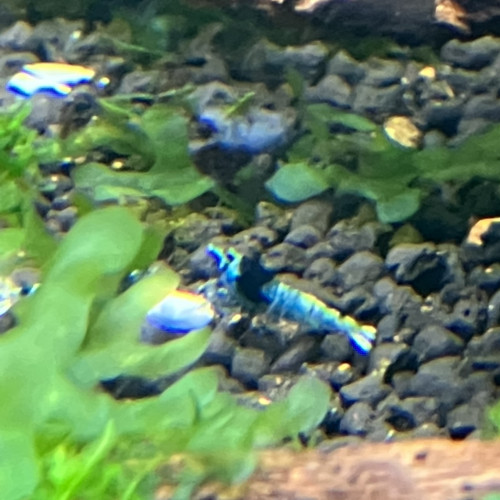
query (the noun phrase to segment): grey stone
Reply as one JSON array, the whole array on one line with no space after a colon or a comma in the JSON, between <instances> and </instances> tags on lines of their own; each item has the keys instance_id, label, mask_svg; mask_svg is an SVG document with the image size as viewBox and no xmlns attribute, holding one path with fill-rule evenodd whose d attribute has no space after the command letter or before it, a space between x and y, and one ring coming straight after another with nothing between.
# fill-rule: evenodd
<instances>
[{"instance_id":1,"label":"grey stone","mask_svg":"<svg viewBox=\"0 0 500 500\"><path fill-rule=\"evenodd\" d=\"M401 325L401 319L398 315L394 314L385 314L378 323L377 328L377 336L382 347L384 342L392 342L398 331Z\"/></svg>"},{"instance_id":2,"label":"grey stone","mask_svg":"<svg viewBox=\"0 0 500 500\"><path fill-rule=\"evenodd\" d=\"M475 334L483 330L486 324L487 316L487 306L486 297L478 296L477 290L472 289L470 295L459 299L453 306L452 312L442 319L444 326L455 333L463 339L467 341Z\"/></svg>"},{"instance_id":3,"label":"grey stone","mask_svg":"<svg viewBox=\"0 0 500 500\"><path fill-rule=\"evenodd\" d=\"M487 311L487 320L486 329L494 327L500 323L500 290L495 292L491 298L488 304Z\"/></svg>"},{"instance_id":4,"label":"grey stone","mask_svg":"<svg viewBox=\"0 0 500 500\"><path fill-rule=\"evenodd\" d=\"M500 327L496 326L491 328L482 335L478 337L473 337L468 344L463 357L466 359L473 369L480 370L491 370L500 368Z\"/></svg>"},{"instance_id":5,"label":"grey stone","mask_svg":"<svg viewBox=\"0 0 500 500\"><path fill-rule=\"evenodd\" d=\"M232 104L237 100L238 96L236 90L230 86L224 83L215 81L217 82L211 82L204 85L198 85L196 89L189 95L188 99L193 110L196 115L200 115L205 108L210 107L218 107Z\"/></svg>"},{"instance_id":6,"label":"grey stone","mask_svg":"<svg viewBox=\"0 0 500 500\"><path fill-rule=\"evenodd\" d=\"M384 378L390 379L395 370L400 370L411 369L407 364L402 362L409 350L405 344L391 342L389 343L379 343L371 350L368 368L368 373L376 372L384 376ZM379 335L379 324L377 327L377 337L380 342Z\"/></svg>"},{"instance_id":7,"label":"grey stone","mask_svg":"<svg viewBox=\"0 0 500 500\"><path fill-rule=\"evenodd\" d=\"M357 402L347 409L339 425L339 431L342 433L357 436L366 436L370 429L370 426L375 417L375 413L369 404L364 402Z\"/></svg>"},{"instance_id":8,"label":"grey stone","mask_svg":"<svg viewBox=\"0 0 500 500\"><path fill-rule=\"evenodd\" d=\"M466 121L473 122L477 120L483 120L490 122L498 123L500 120L500 99L490 95L477 95L470 98L465 105L463 111L463 120Z\"/></svg>"},{"instance_id":9,"label":"grey stone","mask_svg":"<svg viewBox=\"0 0 500 500\"><path fill-rule=\"evenodd\" d=\"M33 27L25 21L17 21L17 22L1 32L0 35L0 47L16 51L20 51L24 49L26 44L33 32Z\"/></svg>"},{"instance_id":10,"label":"grey stone","mask_svg":"<svg viewBox=\"0 0 500 500\"><path fill-rule=\"evenodd\" d=\"M321 343L321 348L322 356L330 361L347 362L351 360L353 353L353 349L349 340L346 335L333 333L326 336Z\"/></svg>"},{"instance_id":11,"label":"grey stone","mask_svg":"<svg viewBox=\"0 0 500 500\"><path fill-rule=\"evenodd\" d=\"M293 68L308 82L312 82L316 80L320 74L324 71L328 50L321 42L314 42L299 46L289 46L284 48L274 44L266 40L261 40L249 49L241 64L240 68L238 72L240 77L252 81L265 82L272 85L275 85L284 81L286 77L286 73L289 68Z\"/></svg>"},{"instance_id":12,"label":"grey stone","mask_svg":"<svg viewBox=\"0 0 500 500\"><path fill-rule=\"evenodd\" d=\"M336 395L330 403L330 407L321 424L322 428L327 435L339 434L340 423L345 413L341 405L340 399Z\"/></svg>"},{"instance_id":13,"label":"grey stone","mask_svg":"<svg viewBox=\"0 0 500 500\"><path fill-rule=\"evenodd\" d=\"M491 127L491 123L487 120L483 118L470 119L462 118L459 123L457 133L448 143L449 146L456 147L462 145L467 139L471 137L476 136L485 132Z\"/></svg>"},{"instance_id":14,"label":"grey stone","mask_svg":"<svg viewBox=\"0 0 500 500\"><path fill-rule=\"evenodd\" d=\"M486 36L469 42L462 42L456 39L452 39L443 46L441 50L441 58L445 61L453 64L456 66L468 69L480 69L492 63L496 57L500 54L500 41L490 36Z\"/></svg>"},{"instance_id":15,"label":"grey stone","mask_svg":"<svg viewBox=\"0 0 500 500\"><path fill-rule=\"evenodd\" d=\"M47 218L52 218L56 219L59 223L62 231L65 232L69 231L76 222L78 214L77 208L73 206L68 207L58 211L51 211L47 214Z\"/></svg>"},{"instance_id":16,"label":"grey stone","mask_svg":"<svg viewBox=\"0 0 500 500\"><path fill-rule=\"evenodd\" d=\"M10 77L15 73L21 70L24 65L39 62L39 60L36 55L30 52L16 52L12 53L8 53L0 56L0 77Z\"/></svg>"},{"instance_id":17,"label":"grey stone","mask_svg":"<svg viewBox=\"0 0 500 500\"><path fill-rule=\"evenodd\" d=\"M321 238L321 234L318 229L312 226L308 225L303 225L294 228L288 233L284 240L286 242L301 248L307 249L313 246L319 242Z\"/></svg>"},{"instance_id":18,"label":"grey stone","mask_svg":"<svg viewBox=\"0 0 500 500\"><path fill-rule=\"evenodd\" d=\"M229 70L226 63L222 58L215 56L211 56L200 68L196 68L192 77L193 83L198 84L204 84L215 81L226 82L230 81Z\"/></svg>"},{"instance_id":19,"label":"grey stone","mask_svg":"<svg viewBox=\"0 0 500 500\"><path fill-rule=\"evenodd\" d=\"M68 177L62 174L53 174L45 177L40 181L39 188L45 197L51 200L55 198L63 195L67 192L73 189L73 184L72 180Z\"/></svg>"},{"instance_id":20,"label":"grey stone","mask_svg":"<svg viewBox=\"0 0 500 500\"><path fill-rule=\"evenodd\" d=\"M381 88L373 87L369 85L360 84L355 88L352 108L356 113L367 114L371 116L375 116L379 119L396 113L402 108L403 104L402 100L404 89L399 84Z\"/></svg>"},{"instance_id":21,"label":"grey stone","mask_svg":"<svg viewBox=\"0 0 500 500\"><path fill-rule=\"evenodd\" d=\"M429 325L420 331L416 336L413 343L413 349L418 355L419 362L424 363L432 359L447 356L452 356L461 353L464 347L464 343L462 339L454 334L450 331L438 325Z\"/></svg>"},{"instance_id":22,"label":"grey stone","mask_svg":"<svg viewBox=\"0 0 500 500\"><path fill-rule=\"evenodd\" d=\"M58 211L62 210L71 206L73 196L71 195L72 194L67 192L63 194L54 198L51 203L51 209L57 211Z\"/></svg>"},{"instance_id":23,"label":"grey stone","mask_svg":"<svg viewBox=\"0 0 500 500\"><path fill-rule=\"evenodd\" d=\"M222 325L218 324L213 330L207 347L201 358L201 361L210 364L215 364L230 367L233 356L237 347L237 342L226 334Z\"/></svg>"},{"instance_id":24,"label":"grey stone","mask_svg":"<svg viewBox=\"0 0 500 500\"><path fill-rule=\"evenodd\" d=\"M375 87L387 87L393 85L400 85L404 72L404 68L402 64L397 61L377 58L372 56L364 65L365 69L365 75L362 81L362 85L367 85Z\"/></svg>"},{"instance_id":25,"label":"grey stone","mask_svg":"<svg viewBox=\"0 0 500 500\"><path fill-rule=\"evenodd\" d=\"M416 310L420 311L423 302L421 297L409 286L398 286L391 278L385 277L376 282L373 288L373 293L380 301L381 309L384 314L393 314L402 321L403 317L409 313Z\"/></svg>"},{"instance_id":26,"label":"grey stone","mask_svg":"<svg viewBox=\"0 0 500 500\"><path fill-rule=\"evenodd\" d=\"M342 387L339 392L345 406L349 406L357 402L365 402L374 407L381 401L391 392L391 388L387 385L383 383L382 379L379 375L373 374L364 377L356 381Z\"/></svg>"},{"instance_id":27,"label":"grey stone","mask_svg":"<svg viewBox=\"0 0 500 500\"><path fill-rule=\"evenodd\" d=\"M372 292L369 286L361 285L339 294L334 303L335 307L345 314L349 314L357 318L362 317L364 321L369 323L373 321L374 318L379 316L379 304L377 298L373 296Z\"/></svg>"},{"instance_id":28,"label":"grey stone","mask_svg":"<svg viewBox=\"0 0 500 500\"><path fill-rule=\"evenodd\" d=\"M12 312L8 311L3 314L0 315L0 334L3 334L16 325L16 321L14 316Z\"/></svg>"},{"instance_id":29,"label":"grey stone","mask_svg":"<svg viewBox=\"0 0 500 500\"><path fill-rule=\"evenodd\" d=\"M372 282L378 279L382 274L384 270L384 262L381 257L368 251L361 251L354 254L341 264L337 269L336 275L339 285L343 290L348 291L355 287L368 282Z\"/></svg>"},{"instance_id":30,"label":"grey stone","mask_svg":"<svg viewBox=\"0 0 500 500\"><path fill-rule=\"evenodd\" d=\"M385 261L388 270L393 272L398 283L409 284L422 296L426 296L435 291L439 291L445 284L451 280L450 272L447 261L444 254L439 252L436 246L431 243L413 244L406 243L395 246L388 253Z\"/></svg>"},{"instance_id":31,"label":"grey stone","mask_svg":"<svg viewBox=\"0 0 500 500\"><path fill-rule=\"evenodd\" d=\"M323 241L318 243L312 247L306 250L306 258L308 262L313 262L318 259L326 258L329 259L334 258L335 254L335 250L330 244L329 242Z\"/></svg>"},{"instance_id":32,"label":"grey stone","mask_svg":"<svg viewBox=\"0 0 500 500\"><path fill-rule=\"evenodd\" d=\"M304 250L288 243L281 243L269 249L261 258L261 264L263 268L269 271L277 273L280 272L293 272L297 273L302 272L305 268L305 254Z\"/></svg>"},{"instance_id":33,"label":"grey stone","mask_svg":"<svg viewBox=\"0 0 500 500\"><path fill-rule=\"evenodd\" d=\"M364 76L367 68L361 63L353 58L344 50L340 50L335 55L328 63L326 71L327 74L338 75L351 85L354 85L360 82Z\"/></svg>"},{"instance_id":34,"label":"grey stone","mask_svg":"<svg viewBox=\"0 0 500 500\"><path fill-rule=\"evenodd\" d=\"M258 385L258 391L264 393L273 401L282 399L291 389L298 379L296 376L279 374L267 374L259 378Z\"/></svg>"},{"instance_id":35,"label":"grey stone","mask_svg":"<svg viewBox=\"0 0 500 500\"><path fill-rule=\"evenodd\" d=\"M272 229L278 233L282 233L283 234L287 232L290 226L290 218L289 214L279 207L267 201L262 201L257 204L255 211L255 224L264 226Z\"/></svg>"},{"instance_id":36,"label":"grey stone","mask_svg":"<svg viewBox=\"0 0 500 500\"><path fill-rule=\"evenodd\" d=\"M345 82L342 78L336 75L325 75L315 86L307 88L305 92L305 101L312 103L327 103L340 108L349 109L352 103L352 89L349 84Z\"/></svg>"},{"instance_id":37,"label":"grey stone","mask_svg":"<svg viewBox=\"0 0 500 500\"><path fill-rule=\"evenodd\" d=\"M260 377L269 371L269 359L266 353L258 349L246 348L237 348L233 357L231 367L231 375L235 378L239 380L247 386L251 388L256 388Z\"/></svg>"},{"instance_id":38,"label":"grey stone","mask_svg":"<svg viewBox=\"0 0 500 500\"><path fill-rule=\"evenodd\" d=\"M459 123L463 117L465 108L465 99L456 98L443 101L427 101L417 115L419 123L421 123L422 129L427 130L431 129L442 132L447 135L454 135L458 129Z\"/></svg>"},{"instance_id":39,"label":"grey stone","mask_svg":"<svg viewBox=\"0 0 500 500\"><path fill-rule=\"evenodd\" d=\"M391 381L391 384L395 392L399 398L404 399L415 395L412 391L411 384L414 376L414 372L410 371L402 371L394 374Z\"/></svg>"},{"instance_id":40,"label":"grey stone","mask_svg":"<svg viewBox=\"0 0 500 500\"><path fill-rule=\"evenodd\" d=\"M348 363L337 364L338 366L331 372L329 380L331 386L338 392L343 385L351 384L355 380L356 376L356 371L352 365Z\"/></svg>"},{"instance_id":41,"label":"grey stone","mask_svg":"<svg viewBox=\"0 0 500 500\"><path fill-rule=\"evenodd\" d=\"M77 62L67 59L65 52L66 47L71 41L75 34L82 33L84 29L84 25L83 21L68 21L62 18L53 18L55 19L41 21L35 27L32 34L26 42L25 49L30 50L36 53L43 53L47 61L53 61L66 60L69 62Z\"/></svg>"},{"instance_id":42,"label":"grey stone","mask_svg":"<svg viewBox=\"0 0 500 500\"><path fill-rule=\"evenodd\" d=\"M297 228L304 225L309 225L313 227L323 235L327 230L330 224L330 219L334 208L330 202L319 200L309 200L302 203L293 211L290 230L292 231Z\"/></svg>"},{"instance_id":43,"label":"grey stone","mask_svg":"<svg viewBox=\"0 0 500 500\"><path fill-rule=\"evenodd\" d=\"M319 345L320 339L310 336L304 336L296 341L296 342L286 349L271 366L271 373L275 373L296 372L303 363L313 359L319 350Z\"/></svg>"},{"instance_id":44,"label":"grey stone","mask_svg":"<svg viewBox=\"0 0 500 500\"><path fill-rule=\"evenodd\" d=\"M473 432L481 428L484 418L485 406L477 405L475 401L470 403L463 404L456 407L449 412L447 416L446 426L450 434L453 439L463 439Z\"/></svg>"},{"instance_id":45,"label":"grey stone","mask_svg":"<svg viewBox=\"0 0 500 500\"><path fill-rule=\"evenodd\" d=\"M32 106L31 112L25 122L27 126L35 129L41 133L43 133L47 131L50 124L58 123L63 104L62 100L52 96L40 93L33 96L30 99Z\"/></svg>"},{"instance_id":46,"label":"grey stone","mask_svg":"<svg viewBox=\"0 0 500 500\"><path fill-rule=\"evenodd\" d=\"M472 91L476 92L481 89L477 87L478 83L478 77L479 75L477 71L454 68L447 65L439 69L438 76L439 79L446 82L452 89L456 95L463 94L468 94ZM485 68L486 70L490 68Z\"/></svg>"},{"instance_id":47,"label":"grey stone","mask_svg":"<svg viewBox=\"0 0 500 500\"><path fill-rule=\"evenodd\" d=\"M316 282L322 286L328 286L334 284L335 280L336 265L331 259L324 257L315 260L310 264L304 272L304 278Z\"/></svg>"},{"instance_id":48,"label":"grey stone","mask_svg":"<svg viewBox=\"0 0 500 500\"><path fill-rule=\"evenodd\" d=\"M73 63L81 63L95 57L97 55L114 56L117 52L114 41L105 34L97 32L92 32L86 36L75 39L70 37L64 48L64 56L67 61Z\"/></svg>"},{"instance_id":49,"label":"grey stone","mask_svg":"<svg viewBox=\"0 0 500 500\"><path fill-rule=\"evenodd\" d=\"M487 267L480 265L471 270L468 276L468 284L479 287L480 289L484 290L489 294L495 293L500 287L500 264L495 263Z\"/></svg>"},{"instance_id":50,"label":"grey stone","mask_svg":"<svg viewBox=\"0 0 500 500\"><path fill-rule=\"evenodd\" d=\"M240 219L241 215L235 210L222 206L209 206L203 210L203 214L207 216L211 219L220 220L222 229L225 234L234 234L243 229L242 223Z\"/></svg>"},{"instance_id":51,"label":"grey stone","mask_svg":"<svg viewBox=\"0 0 500 500\"><path fill-rule=\"evenodd\" d=\"M124 76L116 93L130 94L135 93L154 93L157 91L160 74L159 70L152 70L144 71L136 70Z\"/></svg>"},{"instance_id":52,"label":"grey stone","mask_svg":"<svg viewBox=\"0 0 500 500\"><path fill-rule=\"evenodd\" d=\"M182 225L174 230L173 237L176 245L189 251L193 251L201 245L206 243L222 233L221 221L217 220L212 220L198 213L192 213L185 217Z\"/></svg>"},{"instance_id":53,"label":"grey stone","mask_svg":"<svg viewBox=\"0 0 500 500\"><path fill-rule=\"evenodd\" d=\"M344 260L356 252L363 250L372 250L380 233L380 227L376 224L369 223L365 224L360 227L351 221L344 220L335 224L326 235L327 240L333 250L333 257L338 260Z\"/></svg>"},{"instance_id":54,"label":"grey stone","mask_svg":"<svg viewBox=\"0 0 500 500\"><path fill-rule=\"evenodd\" d=\"M267 353L273 359L278 356L301 335L299 324L279 317L274 317L274 315L269 313L256 314L251 318L250 326L239 339L240 345L261 349Z\"/></svg>"},{"instance_id":55,"label":"grey stone","mask_svg":"<svg viewBox=\"0 0 500 500\"><path fill-rule=\"evenodd\" d=\"M429 397L411 397L401 400L394 394L388 397L378 405L377 410L383 413L386 421L392 425L397 431L407 431L423 425L425 423L431 423L438 424L440 420L438 411L439 407L435 398Z\"/></svg>"},{"instance_id":56,"label":"grey stone","mask_svg":"<svg viewBox=\"0 0 500 500\"><path fill-rule=\"evenodd\" d=\"M416 396L421 396L436 397L440 404L440 408L444 411L449 411L459 404L465 403L475 394L485 391L492 393L493 391L491 376L486 373L477 372L471 374L465 378L460 375L460 358L456 357L445 357L432 360L420 366L418 372L413 376L409 386L409 395Z\"/></svg>"},{"instance_id":57,"label":"grey stone","mask_svg":"<svg viewBox=\"0 0 500 500\"><path fill-rule=\"evenodd\" d=\"M268 248L275 244L278 240L278 235L276 231L264 225L256 225L237 233L230 238L230 244L239 248L250 247L263 249Z\"/></svg>"},{"instance_id":58,"label":"grey stone","mask_svg":"<svg viewBox=\"0 0 500 500\"><path fill-rule=\"evenodd\" d=\"M217 263L213 257L207 253L206 245L202 245L187 257L185 249L179 249L183 251L180 255L181 259L187 260L189 264L188 266L190 279L194 281L201 280L206 280L218 276L220 273L217 267ZM170 265L174 265L170 263L172 259L172 255L169 255L169 261Z\"/></svg>"}]
</instances>

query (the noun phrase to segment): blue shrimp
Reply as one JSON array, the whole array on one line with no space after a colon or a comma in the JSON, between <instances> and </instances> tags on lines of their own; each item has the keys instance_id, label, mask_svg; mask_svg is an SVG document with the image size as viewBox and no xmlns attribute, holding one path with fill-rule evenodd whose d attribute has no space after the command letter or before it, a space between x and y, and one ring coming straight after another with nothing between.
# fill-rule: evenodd
<instances>
[{"instance_id":1,"label":"blue shrimp","mask_svg":"<svg viewBox=\"0 0 500 500\"><path fill-rule=\"evenodd\" d=\"M272 281L262 287L262 294L270 304L270 310L278 310L286 317L295 321L303 322L315 330L335 331L346 335L355 349L365 356L371 349L375 340L376 330L375 326L359 324L353 317L341 314L337 309L330 307L313 295L276 280Z\"/></svg>"},{"instance_id":2,"label":"blue shrimp","mask_svg":"<svg viewBox=\"0 0 500 500\"><path fill-rule=\"evenodd\" d=\"M305 323L315 330L322 330L342 333L346 335L355 349L365 356L371 349L375 341L376 330L374 326L361 324L353 317L341 314L337 309L330 307L312 294L307 293L275 279L272 274L260 271L256 273L254 268L250 273L252 285L258 287L257 299L265 300L269 304L269 311L279 311L281 315L295 321ZM222 282L235 296L245 279L245 273L241 270L245 258L233 248L225 250L210 244L207 248L207 253L214 258L221 273ZM247 286L242 291L244 295L249 296L249 290ZM251 300L255 301L256 294L252 294Z\"/></svg>"}]
</instances>

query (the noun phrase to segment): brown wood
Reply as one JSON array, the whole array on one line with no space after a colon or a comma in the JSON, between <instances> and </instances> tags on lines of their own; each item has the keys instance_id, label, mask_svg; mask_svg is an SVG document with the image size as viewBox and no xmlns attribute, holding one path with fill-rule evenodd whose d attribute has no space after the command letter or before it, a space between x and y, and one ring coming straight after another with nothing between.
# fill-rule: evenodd
<instances>
[{"instance_id":1,"label":"brown wood","mask_svg":"<svg viewBox=\"0 0 500 500\"><path fill-rule=\"evenodd\" d=\"M287 499L334 500L373 500L378 499L393 500L453 500L478 499L490 492L500 491L500 442L480 442L476 441L458 442L435 440L367 444L339 449L327 454L312 452L294 455L282 450L263 454L260 468L248 484L245 500Z\"/></svg>"},{"instance_id":2,"label":"brown wood","mask_svg":"<svg viewBox=\"0 0 500 500\"><path fill-rule=\"evenodd\" d=\"M204 486L195 498L199 500L347 500L480 500L488 493L500 493L500 441L479 442L475 441L454 442L443 439L424 440L387 443L370 443L340 448L328 453L310 451L297 453L289 450L275 450L262 452L258 469L243 487L229 489L213 484ZM157 500L164 500L172 490L168 487L158 491Z\"/></svg>"}]
</instances>

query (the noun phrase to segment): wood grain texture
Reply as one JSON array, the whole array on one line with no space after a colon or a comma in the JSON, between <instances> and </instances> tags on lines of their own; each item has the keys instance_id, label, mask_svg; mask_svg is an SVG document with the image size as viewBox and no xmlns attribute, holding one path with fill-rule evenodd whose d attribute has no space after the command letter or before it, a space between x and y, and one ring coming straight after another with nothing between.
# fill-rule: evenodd
<instances>
[{"instance_id":1,"label":"wood grain texture","mask_svg":"<svg viewBox=\"0 0 500 500\"><path fill-rule=\"evenodd\" d=\"M500 491L500 442L451 442L447 440L427 440L402 442L367 444L359 446L342 448L327 454L312 452L294 455L281 450L263 454L260 468L249 483L244 498L248 500L282 499L339 500L393 500L459 500L478 499L490 492Z\"/></svg>"},{"instance_id":2,"label":"wood grain texture","mask_svg":"<svg viewBox=\"0 0 500 500\"><path fill-rule=\"evenodd\" d=\"M260 465L248 482L241 486L229 488L216 484L207 484L196 495L196 500L481 500L489 493L500 493L500 441L481 442L477 441L454 442L443 439L422 440L387 443L370 443L340 448L326 454L318 451L294 452L283 449L263 452L260 458ZM173 490L169 487L163 487L157 493L156 500L167 500Z\"/></svg>"}]
</instances>

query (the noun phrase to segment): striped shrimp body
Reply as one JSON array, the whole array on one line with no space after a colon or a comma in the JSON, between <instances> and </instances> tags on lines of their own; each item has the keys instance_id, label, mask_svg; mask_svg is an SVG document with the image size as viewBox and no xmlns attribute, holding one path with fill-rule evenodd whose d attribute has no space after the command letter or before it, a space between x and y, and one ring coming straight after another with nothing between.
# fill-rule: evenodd
<instances>
[{"instance_id":1,"label":"striped shrimp body","mask_svg":"<svg viewBox=\"0 0 500 500\"><path fill-rule=\"evenodd\" d=\"M206 252L214 259L221 274L217 289L224 289L228 295L247 299L255 303L264 300L269 304L269 311L277 313L292 320L309 325L310 329L332 332L340 332L347 336L356 350L365 356L372 348L375 340L376 328L370 325L364 325L359 323L352 317L341 314L337 309L330 307L313 295L281 282L274 278L274 275L264 271L258 262L250 260L233 248L225 249L209 244Z\"/></svg>"},{"instance_id":2,"label":"striped shrimp body","mask_svg":"<svg viewBox=\"0 0 500 500\"><path fill-rule=\"evenodd\" d=\"M376 328L370 325L363 325L357 322L353 317L342 315L337 309L330 307L313 295L302 291L273 279L262 287L261 294L270 304L270 312L275 311L292 320L305 323L313 329L329 331L336 331L347 335L353 346L359 353L366 355L371 349L375 340Z\"/></svg>"}]
</instances>

